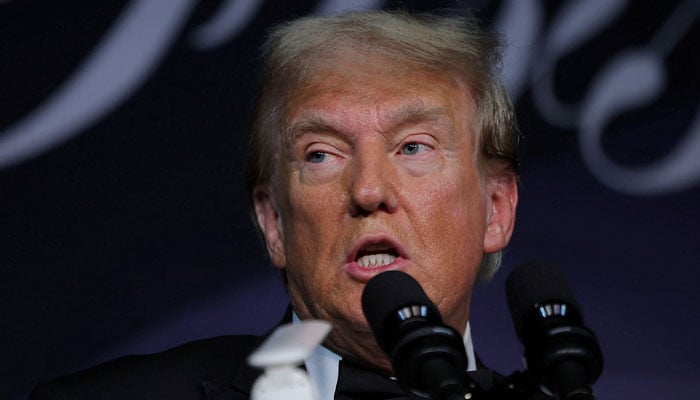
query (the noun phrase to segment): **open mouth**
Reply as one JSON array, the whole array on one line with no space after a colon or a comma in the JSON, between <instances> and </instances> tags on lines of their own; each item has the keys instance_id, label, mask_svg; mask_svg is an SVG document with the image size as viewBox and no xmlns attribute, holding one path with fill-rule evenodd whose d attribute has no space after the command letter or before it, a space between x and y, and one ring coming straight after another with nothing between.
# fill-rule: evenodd
<instances>
[{"instance_id":1,"label":"open mouth","mask_svg":"<svg viewBox=\"0 0 700 400\"><path fill-rule=\"evenodd\" d=\"M397 250L390 247L384 248L362 249L358 252L355 262L363 268L375 268L385 266L391 264L399 255Z\"/></svg>"}]
</instances>

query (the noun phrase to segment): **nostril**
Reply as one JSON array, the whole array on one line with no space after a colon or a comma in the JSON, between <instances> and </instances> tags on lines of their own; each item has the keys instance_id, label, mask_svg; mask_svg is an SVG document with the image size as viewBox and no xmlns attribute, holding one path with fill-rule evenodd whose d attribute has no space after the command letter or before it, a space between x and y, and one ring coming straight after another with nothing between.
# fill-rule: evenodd
<instances>
[{"instance_id":1,"label":"nostril","mask_svg":"<svg viewBox=\"0 0 700 400\"><path fill-rule=\"evenodd\" d=\"M367 206L356 203L352 213L351 213L353 217L366 217L371 215L377 212L390 212L390 210L383 201L377 205Z\"/></svg>"}]
</instances>

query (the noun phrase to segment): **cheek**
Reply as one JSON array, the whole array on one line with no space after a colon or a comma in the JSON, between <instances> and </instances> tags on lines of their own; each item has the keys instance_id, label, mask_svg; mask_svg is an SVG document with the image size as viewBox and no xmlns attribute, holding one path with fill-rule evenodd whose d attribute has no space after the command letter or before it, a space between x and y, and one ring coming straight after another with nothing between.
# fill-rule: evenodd
<instances>
[{"instance_id":1,"label":"cheek","mask_svg":"<svg viewBox=\"0 0 700 400\"><path fill-rule=\"evenodd\" d=\"M483 252L483 240L486 227L486 210L484 194L478 181L463 178L444 181L439 185L426 192L425 200L417 213L433 241L430 246L440 253L435 255L447 262L453 262L455 267L462 270L474 264L478 264Z\"/></svg>"},{"instance_id":2,"label":"cheek","mask_svg":"<svg viewBox=\"0 0 700 400\"><path fill-rule=\"evenodd\" d=\"M288 255L288 262L311 264L311 261L323 261L333 244L331 239L339 236L338 231L341 224L339 220L341 215L342 197L338 195L339 191L319 186L307 186L298 184L290 186L288 190L289 195L283 213L285 244L285 248Z\"/></svg>"},{"instance_id":3,"label":"cheek","mask_svg":"<svg viewBox=\"0 0 700 400\"><path fill-rule=\"evenodd\" d=\"M431 201L426 204L430 211L424 222L430 224L427 229L431 230L432 243L426 243L427 247L435 251L430 252L430 260L426 260L426 283L432 299L437 303L446 320L456 324L455 328L463 329L461 317L464 313L465 305L469 303L470 295L483 255L483 241L486 224L484 197L479 185L461 181L455 181L448 191L437 191L430 197Z\"/></svg>"},{"instance_id":4,"label":"cheek","mask_svg":"<svg viewBox=\"0 0 700 400\"><path fill-rule=\"evenodd\" d=\"M430 213L430 219L442 221L444 224L437 224L436 228L442 227L447 230L458 229L461 225L472 231L482 225L481 221L485 220L485 195L477 180L458 176L450 179L434 180L428 185L423 185L424 193L421 208ZM448 224L444 222L453 222Z\"/></svg>"},{"instance_id":5,"label":"cheek","mask_svg":"<svg viewBox=\"0 0 700 400\"><path fill-rule=\"evenodd\" d=\"M283 192L287 194L286 199L285 207L283 207L283 218L287 226L293 230L299 229L309 222L317 219L320 210L315 206L321 197L317 190L312 187L307 187L299 182L301 173L295 172L289 174L285 187L283 188Z\"/></svg>"}]
</instances>

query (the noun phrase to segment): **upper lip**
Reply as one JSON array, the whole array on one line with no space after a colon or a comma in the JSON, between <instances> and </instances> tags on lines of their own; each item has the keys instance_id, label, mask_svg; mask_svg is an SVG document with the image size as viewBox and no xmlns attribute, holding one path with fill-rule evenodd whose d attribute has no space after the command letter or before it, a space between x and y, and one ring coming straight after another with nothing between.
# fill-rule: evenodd
<instances>
[{"instance_id":1,"label":"upper lip","mask_svg":"<svg viewBox=\"0 0 700 400\"><path fill-rule=\"evenodd\" d=\"M373 250L392 249L397 253L399 257L407 258L404 250L399 241L390 235L385 233L379 233L375 234L371 234L363 235L352 242L348 255L347 262L352 262L356 261L359 252L363 250Z\"/></svg>"}]
</instances>

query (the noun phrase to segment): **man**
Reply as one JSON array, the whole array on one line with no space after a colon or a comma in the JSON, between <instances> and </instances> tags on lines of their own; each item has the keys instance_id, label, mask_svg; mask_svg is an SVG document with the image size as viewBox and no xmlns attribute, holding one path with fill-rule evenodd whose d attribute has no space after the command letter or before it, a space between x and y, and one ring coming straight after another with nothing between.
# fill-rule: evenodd
<instances>
[{"instance_id":1,"label":"man","mask_svg":"<svg viewBox=\"0 0 700 400\"><path fill-rule=\"evenodd\" d=\"M499 266L501 250L507 245L513 231L517 198L517 134L511 105L495 75L497 42L469 19L410 15L400 12L360 12L331 17L307 17L274 29L266 43L263 85L250 137L246 181L255 217L273 265L283 273L296 319L324 319L334 326L323 347L306 366L321 391L321 398L332 398L340 364L360 365L373 375L391 375L389 358L379 349L362 312L360 298L367 280L386 270L402 270L415 278L438 308L446 324L467 337L471 291L477 278L487 279ZM118 360L35 390L32 398L217 398L246 399L257 372L245 365L245 358L262 340L248 336L219 338L193 343L156 355Z\"/></svg>"}]
</instances>

